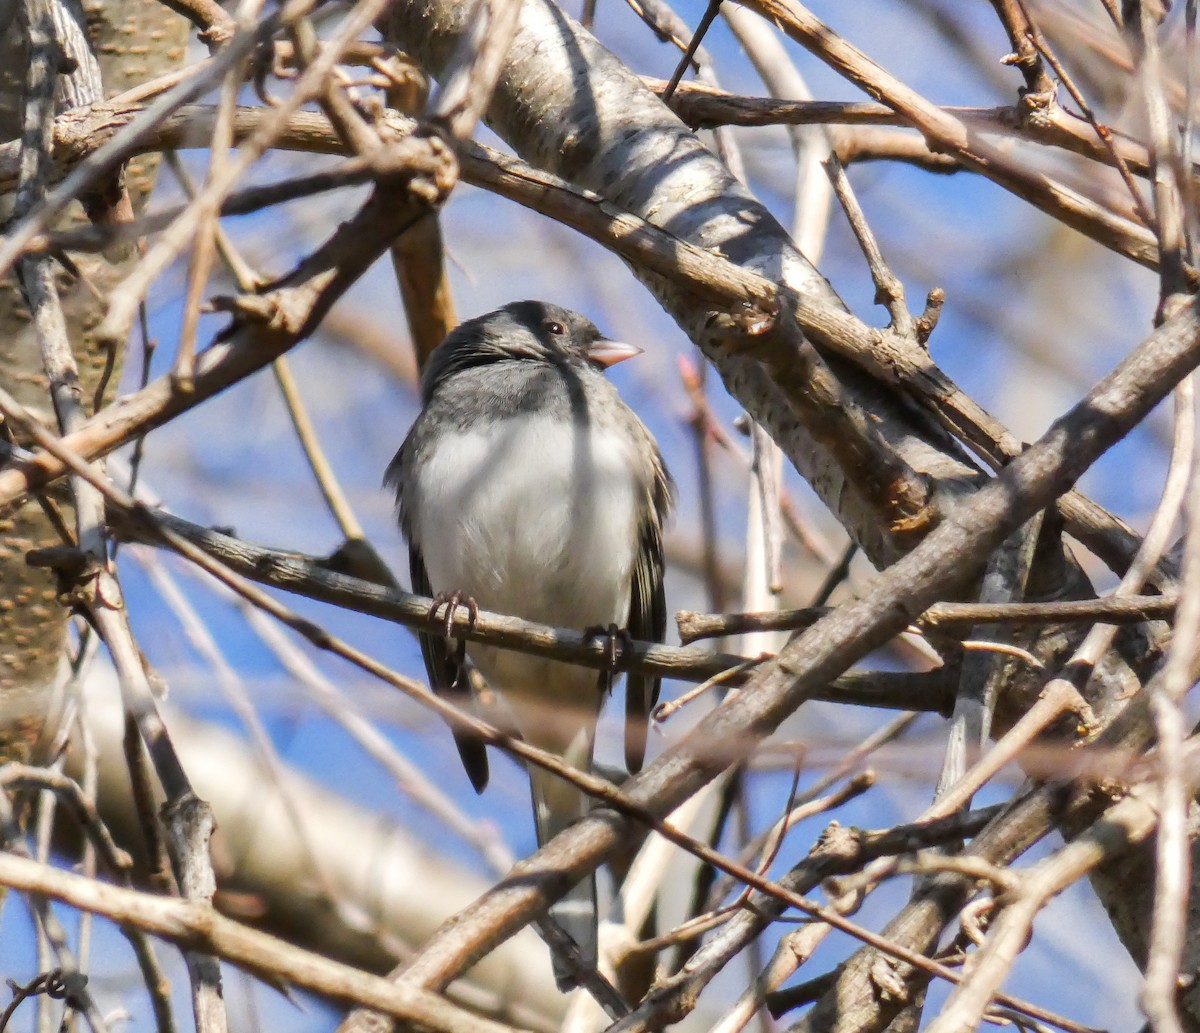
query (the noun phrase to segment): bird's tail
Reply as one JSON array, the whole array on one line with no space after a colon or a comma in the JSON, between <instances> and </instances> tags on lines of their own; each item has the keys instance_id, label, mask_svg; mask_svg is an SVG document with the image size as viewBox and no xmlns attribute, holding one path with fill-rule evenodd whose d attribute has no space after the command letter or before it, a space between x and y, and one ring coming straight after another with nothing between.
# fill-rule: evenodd
<instances>
[{"instance_id":1,"label":"bird's tail","mask_svg":"<svg viewBox=\"0 0 1200 1033\"><path fill-rule=\"evenodd\" d=\"M530 775L537 839L539 847L586 815L589 807L589 798L577 788L551 772L531 765ZM582 964L594 969L598 961L596 880L593 872L575 885L549 909L549 915L574 940L580 951ZM578 984L571 970L555 953L552 957L556 981L563 992Z\"/></svg>"}]
</instances>

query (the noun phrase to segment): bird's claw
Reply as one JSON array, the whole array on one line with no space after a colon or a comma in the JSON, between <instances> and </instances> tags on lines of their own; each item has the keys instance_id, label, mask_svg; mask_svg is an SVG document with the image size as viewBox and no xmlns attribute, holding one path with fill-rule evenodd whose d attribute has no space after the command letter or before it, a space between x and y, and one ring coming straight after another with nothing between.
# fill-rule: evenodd
<instances>
[{"instance_id":1,"label":"bird's claw","mask_svg":"<svg viewBox=\"0 0 1200 1033\"><path fill-rule=\"evenodd\" d=\"M603 638L606 667L601 671L602 687L605 691L611 690L614 678L619 669L620 661L624 652L632 648L633 640L628 630L610 622L607 626L597 626L586 629L585 634L588 638Z\"/></svg>"},{"instance_id":2,"label":"bird's claw","mask_svg":"<svg viewBox=\"0 0 1200 1033\"><path fill-rule=\"evenodd\" d=\"M474 598L459 590L449 592L439 593L434 599L429 611L429 622L436 624L441 623L443 634L446 639L453 638L454 617L456 610L461 606L468 611L468 629L473 629L478 621L478 606ZM442 606L447 607L444 616L439 622L438 612ZM465 649L465 643L460 639L458 645L460 657Z\"/></svg>"}]
</instances>

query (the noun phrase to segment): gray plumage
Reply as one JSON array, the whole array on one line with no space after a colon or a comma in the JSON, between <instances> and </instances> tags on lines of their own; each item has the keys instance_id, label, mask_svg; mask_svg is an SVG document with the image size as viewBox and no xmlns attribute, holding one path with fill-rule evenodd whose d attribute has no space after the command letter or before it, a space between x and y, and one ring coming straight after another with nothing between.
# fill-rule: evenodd
<instances>
[{"instance_id":1,"label":"gray plumage","mask_svg":"<svg viewBox=\"0 0 1200 1033\"><path fill-rule=\"evenodd\" d=\"M432 353L422 378L423 409L388 471L387 482L396 488L401 526L409 544L413 590L425 594L459 590L475 599L479 607L553 625L584 629L617 624L636 638L662 641L666 620L662 580L662 527L670 505L671 482L652 436L600 371L616 350L585 317L556 306L526 300L462 324ZM467 650L472 661L507 704L524 739L589 770L603 683L594 671L472 643ZM587 797L554 775L530 768L538 842L542 844L587 813ZM577 942L588 965L596 962L595 882L589 877L550 910ZM627 680L625 756L631 772L641 768L648 715L658 696L659 679L632 674ZM419 636L432 688L464 705L454 645L431 633ZM457 729L454 736L466 770L477 792L487 786L488 764L483 742ZM571 980L555 967L562 986Z\"/></svg>"}]
</instances>

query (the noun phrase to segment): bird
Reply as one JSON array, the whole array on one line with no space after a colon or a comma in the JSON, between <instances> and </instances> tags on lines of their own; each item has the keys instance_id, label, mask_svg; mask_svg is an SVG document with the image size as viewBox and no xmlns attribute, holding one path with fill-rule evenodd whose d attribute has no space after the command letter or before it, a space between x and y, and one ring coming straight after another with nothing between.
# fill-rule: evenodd
<instances>
[{"instance_id":1,"label":"bird","mask_svg":"<svg viewBox=\"0 0 1200 1033\"><path fill-rule=\"evenodd\" d=\"M538 622L616 636L663 641L666 617L663 577L663 528L672 504L674 486L655 439L602 372L642 350L604 337L589 318L560 306L527 299L461 323L431 354L421 376L421 410L384 477L395 492L401 529L408 543L412 591L435 598L430 619L446 604L445 632L423 631L419 636L431 688L468 709L471 702L466 657L503 701L521 738L587 773L592 765L596 723L612 674L450 637L451 613L462 604ZM536 835L539 847L587 814L588 796L553 772L528 764ZM598 959L596 885L592 874L550 907L550 915L575 942L583 964L594 970ZM630 673L626 684L625 761L631 774L640 770L645 755L647 719L661 688L657 676ZM465 770L477 793L485 790L490 770L483 740L458 727L453 733ZM558 987L566 991L576 984L574 968L552 951Z\"/></svg>"}]
</instances>

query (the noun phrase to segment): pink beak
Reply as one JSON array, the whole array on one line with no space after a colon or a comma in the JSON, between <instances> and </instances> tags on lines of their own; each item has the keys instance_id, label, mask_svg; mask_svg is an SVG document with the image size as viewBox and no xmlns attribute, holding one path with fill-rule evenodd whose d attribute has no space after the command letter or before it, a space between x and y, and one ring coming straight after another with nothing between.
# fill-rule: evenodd
<instances>
[{"instance_id":1,"label":"pink beak","mask_svg":"<svg viewBox=\"0 0 1200 1033\"><path fill-rule=\"evenodd\" d=\"M626 343L602 338L591 344L586 355L589 360L602 368L607 368L620 362L643 353L642 349Z\"/></svg>"}]
</instances>

